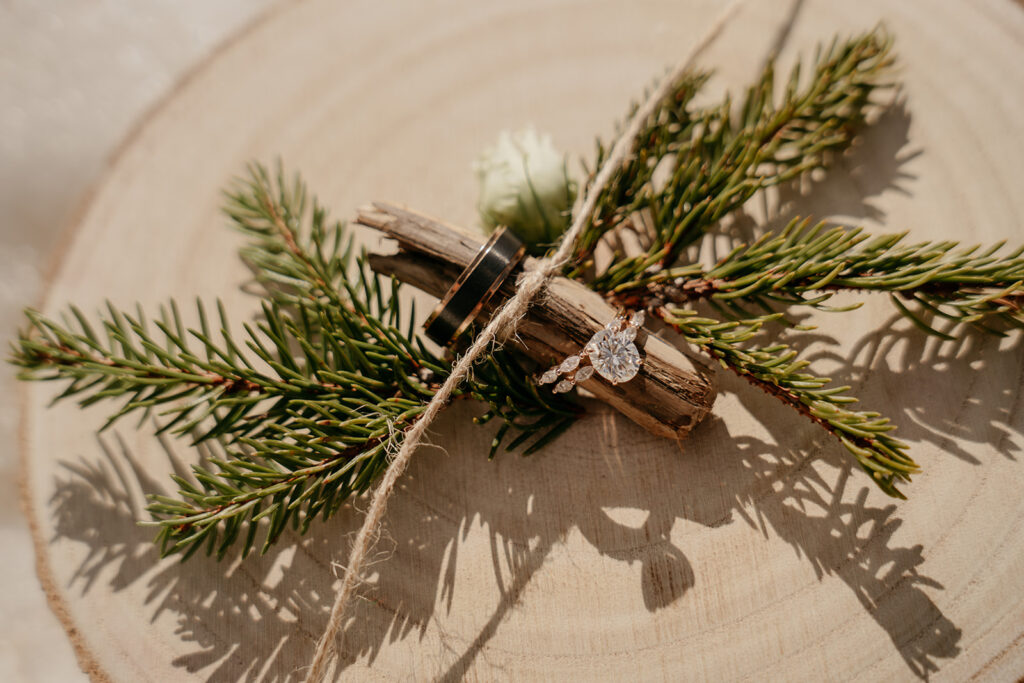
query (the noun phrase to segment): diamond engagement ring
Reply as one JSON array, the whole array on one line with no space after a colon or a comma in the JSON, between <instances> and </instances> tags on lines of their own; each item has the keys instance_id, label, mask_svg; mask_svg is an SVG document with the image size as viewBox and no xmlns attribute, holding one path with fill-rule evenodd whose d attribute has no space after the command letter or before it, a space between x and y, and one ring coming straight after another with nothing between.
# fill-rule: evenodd
<instances>
[{"instance_id":1,"label":"diamond engagement ring","mask_svg":"<svg viewBox=\"0 0 1024 683\"><path fill-rule=\"evenodd\" d=\"M541 385L558 382L552 390L556 393L569 392L577 383L591 378L595 372L613 384L627 382L636 376L642 362L634 341L638 331L645 321L644 311L638 311L630 315L620 314L604 328L593 335L580 354L567 357L560 364L549 369L538 378L537 382Z\"/></svg>"}]
</instances>

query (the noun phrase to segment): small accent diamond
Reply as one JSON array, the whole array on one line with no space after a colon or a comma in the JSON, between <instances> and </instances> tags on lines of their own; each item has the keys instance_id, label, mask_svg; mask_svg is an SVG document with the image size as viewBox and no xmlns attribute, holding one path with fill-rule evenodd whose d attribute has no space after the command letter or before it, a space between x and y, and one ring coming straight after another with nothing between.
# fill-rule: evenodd
<instances>
[{"instance_id":1,"label":"small accent diamond","mask_svg":"<svg viewBox=\"0 0 1024 683\"><path fill-rule=\"evenodd\" d=\"M592 377L594 373L594 367L591 365L581 367L576 373L575 376L575 381L580 382L585 381Z\"/></svg>"},{"instance_id":2,"label":"small accent diamond","mask_svg":"<svg viewBox=\"0 0 1024 683\"><path fill-rule=\"evenodd\" d=\"M629 325L633 327L640 327L644 325L645 319L645 314L643 310L639 310L633 313L629 321Z\"/></svg>"},{"instance_id":3,"label":"small accent diamond","mask_svg":"<svg viewBox=\"0 0 1024 683\"><path fill-rule=\"evenodd\" d=\"M580 363L580 357L577 355L572 355L563 360L563 361L558 367L558 373L566 373L570 372L578 367Z\"/></svg>"},{"instance_id":4,"label":"small accent diamond","mask_svg":"<svg viewBox=\"0 0 1024 683\"><path fill-rule=\"evenodd\" d=\"M573 382L567 379L563 379L554 387L553 391L556 393L564 393L569 391L573 388L574 384Z\"/></svg>"},{"instance_id":5,"label":"small accent diamond","mask_svg":"<svg viewBox=\"0 0 1024 683\"><path fill-rule=\"evenodd\" d=\"M558 378L558 374L557 369L553 368L543 373L539 379L538 383L542 385L547 384L553 382Z\"/></svg>"}]
</instances>

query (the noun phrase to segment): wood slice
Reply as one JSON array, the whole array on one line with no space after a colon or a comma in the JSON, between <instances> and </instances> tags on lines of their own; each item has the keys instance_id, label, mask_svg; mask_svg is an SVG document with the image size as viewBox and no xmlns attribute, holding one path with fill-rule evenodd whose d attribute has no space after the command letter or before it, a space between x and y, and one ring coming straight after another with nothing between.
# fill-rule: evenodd
<instances>
[{"instance_id":1,"label":"wood slice","mask_svg":"<svg viewBox=\"0 0 1024 683\"><path fill-rule=\"evenodd\" d=\"M597 402L572 430L540 454L485 458L493 428L471 425L472 404L449 409L415 459L388 511L386 535L342 645L344 678L421 680L766 679L782 680L1011 679L1024 673L1024 484L1021 338L968 337L962 344L927 339L898 319L882 296L850 315L813 317L820 329L799 338L821 369L852 385L866 406L893 416L924 470L899 504L876 491L833 440L768 397L724 374L714 412L682 444L652 436ZM254 314L258 302L239 289L247 277L235 254L241 242L219 213L220 190L247 160L284 157L340 216L375 198L392 198L464 226L474 225L473 157L505 128L533 123L574 154L589 155L594 134L608 134L630 98L679 57L719 12L719 1L578 4L569 1L397 3L307 1L284 5L225 49L178 88L120 153L75 230L50 289L47 308L55 312L71 301L94 311L107 296L119 305L221 297L240 322ZM88 671L100 680L299 679L326 620L362 502L303 537L287 536L264 557L241 560L159 560L141 519L142 492L169 491L168 473L200 457L182 442L163 442L126 422L97 437L105 411L46 406L56 387L35 385L25 391L23 441L27 500L37 541L41 577ZM749 232L806 214L859 223L874 231L912 230L919 239L1022 240L1024 209L1024 11L1009 2L808 2L751 2L704 59L717 73L707 97L747 83L773 48L788 62L834 34L868 29L882 20L897 38L905 86L900 97L829 175L751 202Z\"/></svg>"}]
</instances>

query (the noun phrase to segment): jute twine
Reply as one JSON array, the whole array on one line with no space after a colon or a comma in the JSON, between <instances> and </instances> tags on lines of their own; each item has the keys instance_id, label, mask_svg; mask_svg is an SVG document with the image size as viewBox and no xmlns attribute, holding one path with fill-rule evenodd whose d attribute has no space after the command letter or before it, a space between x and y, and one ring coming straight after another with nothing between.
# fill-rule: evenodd
<instances>
[{"instance_id":1,"label":"jute twine","mask_svg":"<svg viewBox=\"0 0 1024 683\"><path fill-rule=\"evenodd\" d=\"M532 301L569 260L577 239L587 224L601 192L616 171L632 153L637 135L662 100L671 94L676 83L692 66L697 57L713 42L738 10L744 0L736 0L726 8L703 36L694 45L685 59L663 80L638 109L597 174L578 209L571 224L552 255L539 261L520 277L516 294L503 305L456 363L447 379L431 400L413 427L409 430L400 449L392 460L373 496L363 524L354 541L341 585L337 592L328 623L320 639L308 672L307 681L319 683L324 679L337 646L338 633L344 620L346 608L358 584L364 563L380 533L381 521L391 494L430 425L449 400L453 392L469 374L474 363L491 348L493 342L504 339L513 332Z\"/></svg>"}]
</instances>

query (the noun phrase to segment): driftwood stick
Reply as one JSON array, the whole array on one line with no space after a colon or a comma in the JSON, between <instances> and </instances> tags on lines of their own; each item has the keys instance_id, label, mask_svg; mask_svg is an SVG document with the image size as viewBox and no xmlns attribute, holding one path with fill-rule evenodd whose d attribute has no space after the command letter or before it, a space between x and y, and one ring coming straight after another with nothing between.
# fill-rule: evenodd
<instances>
[{"instance_id":1,"label":"driftwood stick","mask_svg":"<svg viewBox=\"0 0 1024 683\"><path fill-rule=\"evenodd\" d=\"M636 342L644 361L637 377L626 383L613 385L596 374L580 385L652 433L663 437L678 438L685 436L708 412L715 397L711 368L701 360L689 356L655 335L642 331ZM441 297L479 250L482 240L453 226L393 204L376 203L358 213L357 223L379 230L397 241L400 249L396 255L370 254L370 265L376 272L395 277L433 296ZM546 367L580 350L589 339L619 313L599 295L578 282L557 276L551 280L543 296L536 300L517 330L514 342L525 353ZM506 282L494 303L499 303L514 292L517 270Z\"/></svg>"}]
</instances>

